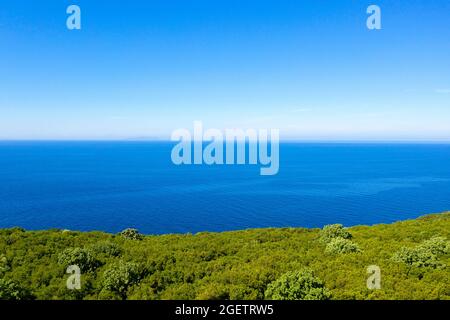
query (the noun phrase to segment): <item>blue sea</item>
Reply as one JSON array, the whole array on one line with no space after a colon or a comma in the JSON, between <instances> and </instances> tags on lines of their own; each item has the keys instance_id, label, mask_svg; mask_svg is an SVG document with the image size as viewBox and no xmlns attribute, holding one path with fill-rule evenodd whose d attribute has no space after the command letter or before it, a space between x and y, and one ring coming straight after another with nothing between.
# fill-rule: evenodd
<instances>
[{"instance_id":1,"label":"blue sea","mask_svg":"<svg viewBox=\"0 0 450 320\"><path fill-rule=\"evenodd\" d=\"M168 142L134 142L0 142L0 228L19 226L30 230L56 228L87 231L94 230L117 232L128 227L134 227L147 234L180 233L207 231L219 231L266 227L318 227L332 223L350 225L386 223L417 217L423 214L450 210L450 144L281 143L280 148L280 171L275 176L260 176L258 165L187 165L177 166L172 164L170 154L173 144Z\"/></svg>"}]
</instances>

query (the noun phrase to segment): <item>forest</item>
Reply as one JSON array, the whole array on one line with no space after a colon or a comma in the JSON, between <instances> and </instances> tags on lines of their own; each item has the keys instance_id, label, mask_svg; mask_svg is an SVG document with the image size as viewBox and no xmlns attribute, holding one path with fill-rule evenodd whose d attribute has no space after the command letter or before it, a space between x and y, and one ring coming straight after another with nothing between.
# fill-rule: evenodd
<instances>
[{"instance_id":1,"label":"forest","mask_svg":"<svg viewBox=\"0 0 450 320\"><path fill-rule=\"evenodd\" d=\"M450 212L423 216L416 219L372 226L356 226L347 228L338 224L317 228L272 228L212 233L152 235L143 235L134 229L127 229L117 234L63 230L28 231L18 227L0 230L0 300L29 299L49 300L54 299L195 299L294 300L311 299L315 300L382 299L450 299ZM371 287L368 282L373 276L367 269L376 265L378 286ZM69 286L74 279L79 281L78 286ZM70 270L78 270L80 274L75 274Z\"/></svg>"}]
</instances>

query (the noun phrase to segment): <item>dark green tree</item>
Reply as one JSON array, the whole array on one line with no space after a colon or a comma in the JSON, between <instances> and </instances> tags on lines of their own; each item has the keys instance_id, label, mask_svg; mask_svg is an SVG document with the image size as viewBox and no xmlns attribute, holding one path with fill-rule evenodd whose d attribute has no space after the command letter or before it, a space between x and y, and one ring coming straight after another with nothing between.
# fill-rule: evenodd
<instances>
[{"instance_id":1,"label":"dark green tree","mask_svg":"<svg viewBox=\"0 0 450 320\"><path fill-rule=\"evenodd\" d=\"M121 236L126 239L133 240L141 240L143 239L143 235L139 233L138 229L128 228L120 232L120 236Z\"/></svg>"},{"instance_id":2,"label":"dark green tree","mask_svg":"<svg viewBox=\"0 0 450 320\"><path fill-rule=\"evenodd\" d=\"M0 279L0 300L28 300L33 299L33 295L31 294L29 290L10 280Z\"/></svg>"}]
</instances>

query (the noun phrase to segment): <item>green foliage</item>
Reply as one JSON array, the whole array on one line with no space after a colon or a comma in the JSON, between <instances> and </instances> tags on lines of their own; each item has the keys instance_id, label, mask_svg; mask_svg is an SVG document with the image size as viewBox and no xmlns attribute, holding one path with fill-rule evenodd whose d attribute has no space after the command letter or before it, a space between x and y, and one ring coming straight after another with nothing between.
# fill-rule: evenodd
<instances>
[{"instance_id":1,"label":"green foliage","mask_svg":"<svg viewBox=\"0 0 450 320\"><path fill-rule=\"evenodd\" d=\"M328 225L324 226L319 235L320 235L320 240L324 243L328 243L333 239L337 238L350 239L352 238L352 236L348 229L344 228L342 224L331 224L333 225Z\"/></svg>"},{"instance_id":2,"label":"green foliage","mask_svg":"<svg viewBox=\"0 0 450 320\"><path fill-rule=\"evenodd\" d=\"M450 299L450 254L447 241L450 237L450 213L443 213L395 223L370 226L358 226L345 229L341 227L328 227L323 230L300 228L274 228L215 233L205 232L194 234L173 234L153 236L139 236L140 241L131 241L121 236L98 232L84 232L55 230L39 231L26 231L20 228L0 229L0 277L2 281L2 297L7 300L16 297L31 299L30 291L36 299L261 299L274 295L276 281L283 277L291 279L287 274L297 273L306 268L314 271L313 278L321 279L334 299ZM356 254L329 254L326 250L326 244L350 239L364 249ZM82 269L81 290L68 290L66 286L67 275L64 268L75 263ZM382 284L381 290L367 290L367 266L375 264L381 268ZM426 267L418 268L398 263L391 259L394 254L399 252L404 259ZM325 244L316 240L322 236L328 240Z\"/></svg>"},{"instance_id":3,"label":"green foliage","mask_svg":"<svg viewBox=\"0 0 450 320\"><path fill-rule=\"evenodd\" d=\"M337 237L330 240L330 242L326 245L326 249L324 250L328 253L335 254L342 254L359 252L361 251L358 245L352 241L344 238Z\"/></svg>"},{"instance_id":4,"label":"green foliage","mask_svg":"<svg viewBox=\"0 0 450 320\"><path fill-rule=\"evenodd\" d=\"M4 256L0 255L0 276L2 276L5 272L9 271L10 268L8 264L7 258Z\"/></svg>"},{"instance_id":5,"label":"green foliage","mask_svg":"<svg viewBox=\"0 0 450 320\"><path fill-rule=\"evenodd\" d=\"M141 279L143 275L143 270L136 263L119 261L118 263L112 264L109 268L105 270L103 277L103 288L118 295L121 299L126 299L128 289L132 286L138 283Z\"/></svg>"},{"instance_id":6,"label":"green foliage","mask_svg":"<svg viewBox=\"0 0 450 320\"><path fill-rule=\"evenodd\" d=\"M117 257L121 255L122 251L119 245L113 242L109 241L102 241L91 246L91 249L93 253L100 255L104 255L112 257Z\"/></svg>"},{"instance_id":7,"label":"green foliage","mask_svg":"<svg viewBox=\"0 0 450 320\"><path fill-rule=\"evenodd\" d=\"M93 271L100 265L100 261L97 260L89 250L81 248L68 248L58 255L58 263L62 265L65 269L66 268L71 265L76 265L80 268L82 272L86 272Z\"/></svg>"},{"instance_id":8,"label":"green foliage","mask_svg":"<svg viewBox=\"0 0 450 320\"><path fill-rule=\"evenodd\" d=\"M27 289L22 287L16 283L10 280L0 279L0 300L19 300L32 299L33 297Z\"/></svg>"},{"instance_id":9,"label":"green foliage","mask_svg":"<svg viewBox=\"0 0 450 320\"><path fill-rule=\"evenodd\" d=\"M120 235L124 238L130 240L141 240L143 239L143 235L139 233L138 229L128 228L120 232Z\"/></svg>"},{"instance_id":10,"label":"green foliage","mask_svg":"<svg viewBox=\"0 0 450 320\"><path fill-rule=\"evenodd\" d=\"M419 247L423 250L428 251L432 254L437 255L442 255L450 253L450 242L445 239L447 238L443 237L436 236L432 238L423 242Z\"/></svg>"},{"instance_id":11,"label":"green foliage","mask_svg":"<svg viewBox=\"0 0 450 320\"><path fill-rule=\"evenodd\" d=\"M286 273L278 279L270 284L267 289L265 294L267 299L276 300L330 300L331 294L328 289L325 288L323 281L316 277L312 271L307 269Z\"/></svg>"},{"instance_id":12,"label":"green foliage","mask_svg":"<svg viewBox=\"0 0 450 320\"><path fill-rule=\"evenodd\" d=\"M394 262L402 263L408 266L408 274L412 267L423 268L429 267L432 268L443 268L447 266L439 260L439 255L443 255L449 253L450 243L443 237L434 237L430 239L423 242L419 245L413 248L403 247L398 251L394 254L392 258Z\"/></svg>"}]
</instances>

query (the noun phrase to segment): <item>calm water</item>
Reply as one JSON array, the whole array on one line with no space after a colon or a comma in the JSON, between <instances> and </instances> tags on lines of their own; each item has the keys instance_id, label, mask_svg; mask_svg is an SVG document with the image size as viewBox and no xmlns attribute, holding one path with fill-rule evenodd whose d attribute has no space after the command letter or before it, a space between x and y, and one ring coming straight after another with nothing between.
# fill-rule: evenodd
<instances>
[{"instance_id":1,"label":"calm water","mask_svg":"<svg viewBox=\"0 0 450 320\"><path fill-rule=\"evenodd\" d=\"M280 151L280 173L275 176L259 176L259 166L174 166L170 159L171 143L129 142L0 142L0 227L20 226L29 229L62 228L76 230L99 230L117 232L127 227L135 227L145 233L160 233L232 230L245 228L297 226L316 227L338 222L347 225L385 223L418 216L422 214L450 210L450 145L348 144L282 144Z\"/></svg>"}]
</instances>

